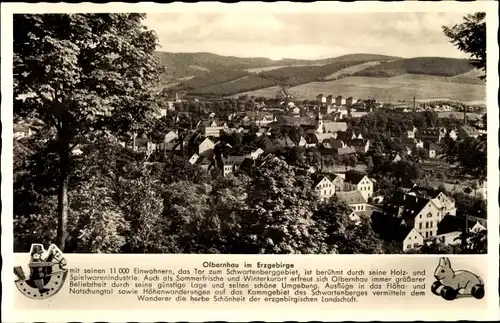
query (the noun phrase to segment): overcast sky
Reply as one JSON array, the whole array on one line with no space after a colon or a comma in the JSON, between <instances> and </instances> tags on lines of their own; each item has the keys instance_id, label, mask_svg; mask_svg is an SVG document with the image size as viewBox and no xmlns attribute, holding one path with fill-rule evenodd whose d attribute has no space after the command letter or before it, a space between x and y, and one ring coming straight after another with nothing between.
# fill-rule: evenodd
<instances>
[{"instance_id":1,"label":"overcast sky","mask_svg":"<svg viewBox=\"0 0 500 323\"><path fill-rule=\"evenodd\" d=\"M467 57L448 42L441 29L442 25L453 25L462 22L463 13L317 13L272 13L268 12L256 13L218 13L148 14L145 24L158 33L162 51L175 52L210 52L222 55L246 57L268 57L272 59L289 58L317 59L355 53L385 54L404 57L437 56L463 58Z\"/></svg>"}]
</instances>

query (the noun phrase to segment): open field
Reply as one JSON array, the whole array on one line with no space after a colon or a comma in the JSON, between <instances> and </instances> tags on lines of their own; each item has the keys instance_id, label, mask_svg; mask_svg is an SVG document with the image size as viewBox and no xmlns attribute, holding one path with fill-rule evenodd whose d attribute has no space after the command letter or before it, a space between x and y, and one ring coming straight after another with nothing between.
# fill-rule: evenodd
<instances>
[{"instance_id":1,"label":"open field","mask_svg":"<svg viewBox=\"0 0 500 323\"><path fill-rule=\"evenodd\" d=\"M333 81L323 82L313 82L289 88L289 92L298 99L307 99L314 100L319 93L348 96L352 96L356 98L374 98L380 101L385 101L394 102L398 100L410 100L415 96L418 100L419 98L432 99L446 99L464 102L469 102L473 101L484 102L486 95L486 89L485 85L461 83L450 82L447 77L407 74L388 78L360 77L348 77ZM250 95L269 97L274 97L279 89L275 87L243 93Z\"/></svg>"},{"instance_id":2,"label":"open field","mask_svg":"<svg viewBox=\"0 0 500 323\"><path fill-rule=\"evenodd\" d=\"M258 73L256 74L263 72L270 71L282 68L289 67L293 67L312 66L318 66L318 64L299 64L295 65L285 65L277 66L261 67L246 69L245 71L249 72L250 73Z\"/></svg>"},{"instance_id":3,"label":"open field","mask_svg":"<svg viewBox=\"0 0 500 323\"><path fill-rule=\"evenodd\" d=\"M368 62L352 66L341 70L329 75L324 78L326 80L332 80L336 79L340 76L345 75L351 75L362 70L366 69L366 68L378 65L382 62L379 61L370 61L372 62Z\"/></svg>"},{"instance_id":4,"label":"open field","mask_svg":"<svg viewBox=\"0 0 500 323\"><path fill-rule=\"evenodd\" d=\"M262 78L254 74L241 77L222 84L216 84L193 91L193 93L198 94L215 95L224 96L239 92L243 89L254 88L260 88L268 86L275 84L275 82L271 80Z\"/></svg>"},{"instance_id":5,"label":"open field","mask_svg":"<svg viewBox=\"0 0 500 323\"><path fill-rule=\"evenodd\" d=\"M411 74L444 76L451 77L469 72L472 68L468 59L460 59L437 57L418 57L414 58L396 60L367 68L356 73L357 76L384 77L390 77L407 73Z\"/></svg>"},{"instance_id":6,"label":"open field","mask_svg":"<svg viewBox=\"0 0 500 323\"><path fill-rule=\"evenodd\" d=\"M455 118L459 119L463 119L463 112L438 112L438 116L441 118L445 118L451 116L452 114ZM467 118L470 119L480 119L482 116L482 114L476 113L467 113Z\"/></svg>"}]
</instances>

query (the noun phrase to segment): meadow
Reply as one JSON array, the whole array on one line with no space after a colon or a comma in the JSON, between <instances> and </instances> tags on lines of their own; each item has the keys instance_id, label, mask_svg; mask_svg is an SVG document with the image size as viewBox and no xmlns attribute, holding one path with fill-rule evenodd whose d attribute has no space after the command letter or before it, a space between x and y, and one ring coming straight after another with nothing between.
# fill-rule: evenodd
<instances>
[{"instance_id":1,"label":"meadow","mask_svg":"<svg viewBox=\"0 0 500 323\"><path fill-rule=\"evenodd\" d=\"M356 76L348 77L337 80L324 82L312 82L289 88L289 92L297 99L305 99L314 100L318 94L351 96L365 99L374 98L380 101L396 102L399 100L411 100L415 96L417 100L422 99L447 99L466 103L471 102L484 102L486 97L486 88L484 84L472 84L460 82L453 82L452 78L436 76L409 74L386 78L360 77ZM244 94L267 97L274 97L279 89L279 87L271 87L269 88L246 92Z\"/></svg>"}]
</instances>

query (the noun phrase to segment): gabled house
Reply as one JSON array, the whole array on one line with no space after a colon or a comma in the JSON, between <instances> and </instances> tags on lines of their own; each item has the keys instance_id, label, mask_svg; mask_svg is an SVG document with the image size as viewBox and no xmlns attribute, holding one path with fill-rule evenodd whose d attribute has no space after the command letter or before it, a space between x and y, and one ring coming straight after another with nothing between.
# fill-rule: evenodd
<instances>
[{"instance_id":1,"label":"gabled house","mask_svg":"<svg viewBox=\"0 0 500 323\"><path fill-rule=\"evenodd\" d=\"M442 192L436 190L425 188L420 187L416 185L414 185L405 191L407 194L421 198L430 199L436 206L441 212L443 217L446 215L451 215L455 216L457 211L454 199L446 195Z\"/></svg>"},{"instance_id":2,"label":"gabled house","mask_svg":"<svg viewBox=\"0 0 500 323\"><path fill-rule=\"evenodd\" d=\"M220 159L216 159L220 161L221 161L221 165L219 165L222 171L223 176L227 176L236 172L240 169L240 167L246 158L245 156L230 156L232 155L225 157L220 155Z\"/></svg>"},{"instance_id":3,"label":"gabled house","mask_svg":"<svg viewBox=\"0 0 500 323\"><path fill-rule=\"evenodd\" d=\"M209 138L205 138L198 146L198 155L201 156L212 156L213 154L213 150L215 146L215 145Z\"/></svg>"},{"instance_id":4,"label":"gabled house","mask_svg":"<svg viewBox=\"0 0 500 323\"><path fill-rule=\"evenodd\" d=\"M369 149L370 143L370 141L369 140L359 139L353 139L348 142L348 145L352 147L359 153L367 153Z\"/></svg>"},{"instance_id":5,"label":"gabled house","mask_svg":"<svg viewBox=\"0 0 500 323\"><path fill-rule=\"evenodd\" d=\"M448 212L441 202L437 202L444 200L443 196L437 196L433 198L419 196L414 192L407 193L400 191L396 191L390 199L387 200L383 207L384 214L392 216L404 220L407 226L413 227L427 239L434 237L438 234L438 225Z\"/></svg>"},{"instance_id":6,"label":"gabled house","mask_svg":"<svg viewBox=\"0 0 500 323\"><path fill-rule=\"evenodd\" d=\"M374 211L371 215L371 224L374 231L384 240L390 243L400 250L404 252L408 251L410 249L416 249L424 245L424 238L420 232L410 225L407 225L405 220L379 211Z\"/></svg>"},{"instance_id":7,"label":"gabled house","mask_svg":"<svg viewBox=\"0 0 500 323\"><path fill-rule=\"evenodd\" d=\"M348 128L347 123L343 122L337 122L327 121L323 121L323 133L329 133L327 132L335 133L339 131L347 131Z\"/></svg>"},{"instance_id":8,"label":"gabled house","mask_svg":"<svg viewBox=\"0 0 500 323\"><path fill-rule=\"evenodd\" d=\"M256 149L256 150L251 152L247 158L253 159L254 160L258 158L258 157L264 153L264 151L260 148Z\"/></svg>"},{"instance_id":9,"label":"gabled house","mask_svg":"<svg viewBox=\"0 0 500 323\"><path fill-rule=\"evenodd\" d=\"M392 159L392 162L395 163L401 161L402 159L399 153L396 153Z\"/></svg>"},{"instance_id":10,"label":"gabled house","mask_svg":"<svg viewBox=\"0 0 500 323\"><path fill-rule=\"evenodd\" d=\"M316 98L318 103L321 104L326 103L326 97L322 94L318 94Z\"/></svg>"},{"instance_id":11,"label":"gabled house","mask_svg":"<svg viewBox=\"0 0 500 323\"><path fill-rule=\"evenodd\" d=\"M205 121L200 121L198 125L198 128L205 137L213 137L217 138L220 137L221 131L225 131L228 130L228 126L226 122L218 120L203 120Z\"/></svg>"},{"instance_id":12,"label":"gabled house","mask_svg":"<svg viewBox=\"0 0 500 323\"><path fill-rule=\"evenodd\" d=\"M397 239L401 241L401 247L403 251L404 252L405 252L411 249L417 249L424 245L424 238L415 228L409 227L404 226L399 233L399 239Z\"/></svg>"},{"instance_id":13,"label":"gabled house","mask_svg":"<svg viewBox=\"0 0 500 323\"><path fill-rule=\"evenodd\" d=\"M190 164L194 165L199 159L199 155L195 154L194 153L188 161Z\"/></svg>"},{"instance_id":14,"label":"gabled house","mask_svg":"<svg viewBox=\"0 0 500 323\"><path fill-rule=\"evenodd\" d=\"M424 148L428 151L428 158L437 158L440 149L439 145L436 144L431 142L428 142L424 144Z\"/></svg>"},{"instance_id":15,"label":"gabled house","mask_svg":"<svg viewBox=\"0 0 500 323\"><path fill-rule=\"evenodd\" d=\"M361 218L359 214L357 212L353 211L349 214L349 219L355 223L358 224L361 222Z\"/></svg>"},{"instance_id":16,"label":"gabled house","mask_svg":"<svg viewBox=\"0 0 500 323\"><path fill-rule=\"evenodd\" d=\"M444 215L442 216L449 215L455 216L457 211L456 207L455 202L452 198L447 196L444 193L440 192L439 193L429 196L433 202L442 213Z\"/></svg>"},{"instance_id":17,"label":"gabled house","mask_svg":"<svg viewBox=\"0 0 500 323\"><path fill-rule=\"evenodd\" d=\"M452 130L448 131L448 138L449 136L452 140L456 140L458 137L458 133L456 132L459 132L454 129L450 129Z\"/></svg>"},{"instance_id":18,"label":"gabled house","mask_svg":"<svg viewBox=\"0 0 500 323\"><path fill-rule=\"evenodd\" d=\"M300 117L301 109L298 107L294 106L291 110L292 115L295 117Z\"/></svg>"},{"instance_id":19,"label":"gabled house","mask_svg":"<svg viewBox=\"0 0 500 323\"><path fill-rule=\"evenodd\" d=\"M373 196L374 188L373 181L365 174L357 172L351 171L350 172L346 172L344 182L344 190L349 191L358 190L362 195L366 201Z\"/></svg>"},{"instance_id":20,"label":"gabled house","mask_svg":"<svg viewBox=\"0 0 500 323\"><path fill-rule=\"evenodd\" d=\"M485 231L487 228L484 226L478 221L477 220L470 230L472 232L477 233L483 231Z\"/></svg>"},{"instance_id":21,"label":"gabled house","mask_svg":"<svg viewBox=\"0 0 500 323\"><path fill-rule=\"evenodd\" d=\"M311 176L314 182L313 186L315 191L317 192L321 200L324 201L328 199L335 194L335 187L328 177L326 175L315 173L314 172Z\"/></svg>"},{"instance_id":22,"label":"gabled house","mask_svg":"<svg viewBox=\"0 0 500 323\"><path fill-rule=\"evenodd\" d=\"M410 139L414 139L416 137L417 129L417 128L413 126L412 129L407 131L407 138Z\"/></svg>"},{"instance_id":23,"label":"gabled house","mask_svg":"<svg viewBox=\"0 0 500 323\"><path fill-rule=\"evenodd\" d=\"M277 121L277 119L274 115L270 114L265 114L256 120L256 122L255 122L257 126L264 126Z\"/></svg>"},{"instance_id":24,"label":"gabled house","mask_svg":"<svg viewBox=\"0 0 500 323\"><path fill-rule=\"evenodd\" d=\"M346 99L342 96L340 95L335 98L335 103L337 106L341 106L346 104Z\"/></svg>"},{"instance_id":25,"label":"gabled house","mask_svg":"<svg viewBox=\"0 0 500 323\"><path fill-rule=\"evenodd\" d=\"M360 191L356 190L354 191L340 191L335 193L336 197L341 201L345 202L352 210L356 212L365 211L367 210L367 204L365 199L361 193Z\"/></svg>"},{"instance_id":26,"label":"gabled house","mask_svg":"<svg viewBox=\"0 0 500 323\"><path fill-rule=\"evenodd\" d=\"M298 143L297 142L297 146L301 147L305 147L307 146L307 142L305 138L301 136Z\"/></svg>"}]
</instances>

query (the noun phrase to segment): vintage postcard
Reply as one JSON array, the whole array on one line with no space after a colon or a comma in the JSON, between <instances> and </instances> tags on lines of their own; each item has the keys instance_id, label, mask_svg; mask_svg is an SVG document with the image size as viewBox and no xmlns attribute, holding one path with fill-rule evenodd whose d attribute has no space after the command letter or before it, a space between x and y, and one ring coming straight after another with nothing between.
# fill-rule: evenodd
<instances>
[{"instance_id":1,"label":"vintage postcard","mask_svg":"<svg viewBox=\"0 0 500 323\"><path fill-rule=\"evenodd\" d=\"M497 3L493 1L425 3L409 2L310 3L166 4L1 4L2 44L2 254L2 321L160 321L251 321L495 320L499 318L498 119L498 86Z\"/></svg>"}]
</instances>

